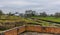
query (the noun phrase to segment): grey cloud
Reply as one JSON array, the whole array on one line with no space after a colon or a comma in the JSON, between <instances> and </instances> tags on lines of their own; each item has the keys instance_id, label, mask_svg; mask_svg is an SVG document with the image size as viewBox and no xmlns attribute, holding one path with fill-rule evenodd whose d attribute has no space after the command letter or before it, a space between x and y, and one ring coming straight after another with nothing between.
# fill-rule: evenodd
<instances>
[{"instance_id":1,"label":"grey cloud","mask_svg":"<svg viewBox=\"0 0 60 35\"><path fill-rule=\"evenodd\" d=\"M60 7L59 9L60 5L60 0L0 0L0 9L3 9L5 11L11 10L15 10L15 8L18 12L18 10L21 11L19 10L24 11L26 11L24 10L30 9L38 11L38 12L43 11L47 11L48 13L52 13L53 12L54 13L58 11L60 11Z\"/></svg>"}]
</instances>

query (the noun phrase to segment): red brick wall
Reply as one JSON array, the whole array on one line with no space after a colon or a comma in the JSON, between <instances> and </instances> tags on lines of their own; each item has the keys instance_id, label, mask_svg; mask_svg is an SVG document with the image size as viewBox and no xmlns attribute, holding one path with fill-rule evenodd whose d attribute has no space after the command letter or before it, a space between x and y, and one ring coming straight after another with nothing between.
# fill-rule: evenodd
<instances>
[{"instance_id":1,"label":"red brick wall","mask_svg":"<svg viewBox=\"0 0 60 35\"><path fill-rule=\"evenodd\" d=\"M15 29L8 31L4 32L4 35L17 35L17 29Z\"/></svg>"},{"instance_id":2,"label":"red brick wall","mask_svg":"<svg viewBox=\"0 0 60 35\"><path fill-rule=\"evenodd\" d=\"M16 35L21 33L25 31L30 31L39 32L44 33L42 32L47 33L53 33L58 34L59 33L60 35L60 28L51 27L47 27L35 26L22 26L17 28L4 32L4 35Z\"/></svg>"},{"instance_id":3,"label":"red brick wall","mask_svg":"<svg viewBox=\"0 0 60 35\"><path fill-rule=\"evenodd\" d=\"M33 31L38 32L42 32L42 28L39 26L27 26L26 29L26 31Z\"/></svg>"},{"instance_id":4,"label":"red brick wall","mask_svg":"<svg viewBox=\"0 0 60 35\"><path fill-rule=\"evenodd\" d=\"M18 34L19 34L25 31L25 26L21 26L23 27L19 27L18 30Z\"/></svg>"},{"instance_id":5,"label":"red brick wall","mask_svg":"<svg viewBox=\"0 0 60 35\"><path fill-rule=\"evenodd\" d=\"M54 30L55 32L53 33L60 33L60 28L55 28Z\"/></svg>"},{"instance_id":6,"label":"red brick wall","mask_svg":"<svg viewBox=\"0 0 60 35\"><path fill-rule=\"evenodd\" d=\"M26 29L26 31L32 31L45 33L56 33L54 34L59 33L60 35L60 28L50 27L46 27L34 26L27 26Z\"/></svg>"}]
</instances>

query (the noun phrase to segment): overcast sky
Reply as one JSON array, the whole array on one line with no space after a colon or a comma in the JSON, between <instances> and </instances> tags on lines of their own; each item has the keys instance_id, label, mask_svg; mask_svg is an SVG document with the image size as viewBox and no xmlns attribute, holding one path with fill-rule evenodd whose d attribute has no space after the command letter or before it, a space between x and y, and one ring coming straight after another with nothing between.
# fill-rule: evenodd
<instances>
[{"instance_id":1,"label":"overcast sky","mask_svg":"<svg viewBox=\"0 0 60 35\"><path fill-rule=\"evenodd\" d=\"M12 12L16 12L14 11L19 12L23 12L23 14L25 10L34 10L38 12L42 12L45 11L50 14L52 13L59 12L60 12L60 0L0 0L0 9L4 11L5 13Z\"/></svg>"}]
</instances>

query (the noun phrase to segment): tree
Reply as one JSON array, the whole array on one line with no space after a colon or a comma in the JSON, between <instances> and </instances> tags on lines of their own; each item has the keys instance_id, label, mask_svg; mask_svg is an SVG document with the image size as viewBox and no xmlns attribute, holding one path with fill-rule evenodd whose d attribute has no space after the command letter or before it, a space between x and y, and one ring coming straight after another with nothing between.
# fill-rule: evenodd
<instances>
[{"instance_id":1,"label":"tree","mask_svg":"<svg viewBox=\"0 0 60 35\"><path fill-rule=\"evenodd\" d=\"M40 13L41 18L42 17L46 17L47 16L46 12L41 12L43 13Z\"/></svg>"},{"instance_id":2,"label":"tree","mask_svg":"<svg viewBox=\"0 0 60 35\"><path fill-rule=\"evenodd\" d=\"M2 10L0 10L0 20L1 18L1 17L4 13L3 14Z\"/></svg>"},{"instance_id":3,"label":"tree","mask_svg":"<svg viewBox=\"0 0 60 35\"><path fill-rule=\"evenodd\" d=\"M15 14L19 14L17 11Z\"/></svg>"},{"instance_id":4,"label":"tree","mask_svg":"<svg viewBox=\"0 0 60 35\"><path fill-rule=\"evenodd\" d=\"M20 14L17 12L15 12L14 15L18 16Z\"/></svg>"},{"instance_id":5,"label":"tree","mask_svg":"<svg viewBox=\"0 0 60 35\"><path fill-rule=\"evenodd\" d=\"M54 15L52 14L48 15L51 17L54 17Z\"/></svg>"},{"instance_id":6,"label":"tree","mask_svg":"<svg viewBox=\"0 0 60 35\"><path fill-rule=\"evenodd\" d=\"M15 15L13 14L10 12L9 12L6 17L8 19L10 19L10 15L11 16Z\"/></svg>"},{"instance_id":7,"label":"tree","mask_svg":"<svg viewBox=\"0 0 60 35\"><path fill-rule=\"evenodd\" d=\"M60 13L57 12L53 15L57 18L60 17Z\"/></svg>"},{"instance_id":8,"label":"tree","mask_svg":"<svg viewBox=\"0 0 60 35\"><path fill-rule=\"evenodd\" d=\"M13 15L10 11L8 14L8 16L13 16L14 14Z\"/></svg>"},{"instance_id":9,"label":"tree","mask_svg":"<svg viewBox=\"0 0 60 35\"><path fill-rule=\"evenodd\" d=\"M20 13L19 16L24 17L24 14L22 13Z\"/></svg>"},{"instance_id":10,"label":"tree","mask_svg":"<svg viewBox=\"0 0 60 35\"><path fill-rule=\"evenodd\" d=\"M25 13L25 17L30 17L35 16L35 13L37 12L30 10L26 10Z\"/></svg>"}]
</instances>

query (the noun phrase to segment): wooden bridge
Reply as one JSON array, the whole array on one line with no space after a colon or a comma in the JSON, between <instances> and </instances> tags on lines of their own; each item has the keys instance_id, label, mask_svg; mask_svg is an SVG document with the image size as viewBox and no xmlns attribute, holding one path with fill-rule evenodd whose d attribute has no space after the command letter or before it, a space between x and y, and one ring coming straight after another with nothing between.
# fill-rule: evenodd
<instances>
[{"instance_id":1,"label":"wooden bridge","mask_svg":"<svg viewBox=\"0 0 60 35\"><path fill-rule=\"evenodd\" d=\"M59 34L60 35L60 28L58 27L59 28L53 27L43 27L35 25L33 26L25 26L15 27L15 28L4 31L1 32L0 35L18 35L22 33L27 31L31 32L35 32L44 33L57 34Z\"/></svg>"}]
</instances>

